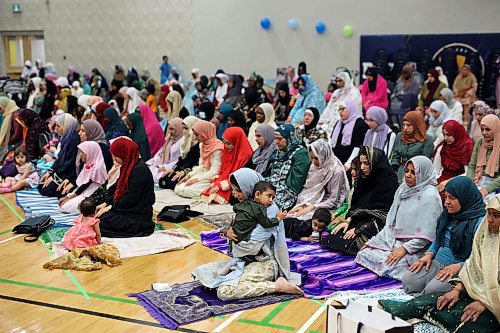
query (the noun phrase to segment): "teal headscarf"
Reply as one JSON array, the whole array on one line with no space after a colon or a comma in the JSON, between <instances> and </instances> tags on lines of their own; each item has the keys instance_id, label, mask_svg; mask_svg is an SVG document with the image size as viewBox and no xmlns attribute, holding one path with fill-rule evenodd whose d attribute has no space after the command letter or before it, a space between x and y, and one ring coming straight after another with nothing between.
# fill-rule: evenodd
<instances>
[{"instance_id":1,"label":"teal headscarf","mask_svg":"<svg viewBox=\"0 0 500 333\"><path fill-rule=\"evenodd\" d=\"M222 137L224 132L228 127L228 117L230 112L233 111L233 107L229 104L224 104L226 105L222 105L219 111L224 117L224 119L220 124L217 133L217 138L222 141Z\"/></svg>"},{"instance_id":2,"label":"teal headscarf","mask_svg":"<svg viewBox=\"0 0 500 333\"><path fill-rule=\"evenodd\" d=\"M106 129L106 140L108 141L116 137L115 133L119 134L118 136L124 135L128 135L128 127L125 125L115 109L111 107L104 110L104 116L107 120Z\"/></svg>"},{"instance_id":3,"label":"teal headscarf","mask_svg":"<svg viewBox=\"0 0 500 333\"><path fill-rule=\"evenodd\" d=\"M289 155L293 152L300 146L301 146L300 142L295 133L295 129L293 125L289 124L279 126L274 132L279 134L286 139L287 145L284 151L277 149L271 158L271 161L284 161L288 159Z\"/></svg>"},{"instance_id":4,"label":"teal headscarf","mask_svg":"<svg viewBox=\"0 0 500 333\"><path fill-rule=\"evenodd\" d=\"M436 240L443 246L445 232L448 224L452 223L450 243L450 247L454 256L461 259L467 259L471 253L475 227L478 219L484 216L486 212L482 195L475 184L470 178L463 176L459 176L451 179L446 185L444 190L458 199L460 203L461 208L459 212L454 214L449 214L445 208L438 219L437 224Z\"/></svg>"}]
</instances>

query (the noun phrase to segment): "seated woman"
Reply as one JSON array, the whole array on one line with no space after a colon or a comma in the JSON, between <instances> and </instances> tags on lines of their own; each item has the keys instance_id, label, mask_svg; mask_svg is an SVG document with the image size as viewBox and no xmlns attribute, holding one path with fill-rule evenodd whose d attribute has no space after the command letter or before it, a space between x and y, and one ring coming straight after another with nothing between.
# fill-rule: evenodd
<instances>
[{"instance_id":1,"label":"seated woman","mask_svg":"<svg viewBox=\"0 0 500 333\"><path fill-rule=\"evenodd\" d=\"M256 140L255 135L255 131L259 125L266 124L270 125L271 127L276 128L277 126L274 120L275 118L275 113L273 108L270 103L262 103L257 107L255 112L256 114L256 121L252 123L248 133L248 140L253 150L256 150L259 146Z\"/></svg>"},{"instance_id":2,"label":"seated woman","mask_svg":"<svg viewBox=\"0 0 500 333\"><path fill-rule=\"evenodd\" d=\"M231 188L229 182L229 178L230 174L246 165L251 158L253 151L242 129L238 127L230 127L224 132L222 140L225 146L222 155L221 163L223 167L219 170L218 176L210 181L210 187L205 190L202 194L202 200L208 203L228 204L231 194Z\"/></svg>"},{"instance_id":3,"label":"seated woman","mask_svg":"<svg viewBox=\"0 0 500 333\"><path fill-rule=\"evenodd\" d=\"M405 181L401 184L396 192L393 203L388 213L384 228L375 236L365 243L356 257L355 261L380 276L388 276L398 280L402 279L403 274L408 273L411 265L415 263L428 247L435 239L436 221L442 211L441 200L437 188L435 173L431 162L427 157L417 156L409 160L405 166Z\"/></svg>"},{"instance_id":4,"label":"seated woman","mask_svg":"<svg viewBox=\"0 0 500 333\"><path fill-rule=\"evenodd\" d=\"M35 112L29 109L22 109L19 115L16 119L20 126L27 129L24 146L32 160L36 160L40 158L42 154L42 150L40 144L40 136L45 135L47 139L51 138L50 132L46 122L41 119Z\"/></svg>"},{"instance_id":5,"label":"seated woman","mask_svg":"<svg viewBox=\"0 0 500 333\"><path fill-rule=\"evenodd\" d=\"M467 134L462 124L454 120L448 120L443 126L443 130L444 140L438 145L434 151L433 165L437 175L438 188L443 194L442 198L444 199L444 187L449 179L465 173L470 161L474 146L474 142Z\"/></svg>"},{"instance_id":6,"label":"seated woman","mask_svg":"<svg viewBox=\"0 0 500 333\"><path fill-rule=\"evenodd\" d=\"M23 135L22 127L20 125L16 120L18 118L20 111L15 101L1 95L0 100L0 113L3 117L3 121L1 122L0 135L0 162L4 161L8 152L13 151L21 144Z\"/></svg>"},{"instance_id":7,"label":"seated woman","mask_svg":"<svg viewBox=\"0 0 500 333\"><path fill-rule=\"evenodd\" d=\"M484 117L490 114L495 115L495 111L488 105L482 101L477 101L473 103L473 111L474 119L468 123L468 132L469 134L475 142L482 138L481 127L480 128L481 121Z\"/></svg>"},{"instance_id":8,"label":"seated woman","mask_svg":"<svg viewBox=\"0 0 500 333\"><path fill-rule=\"evenodd\" d=\"M331 97L319 120L319 123L328 134L330 136L336 124L340 118L339 108L344 100L347 99L352 100L355 104L361 115L361 94L358 88L355 87L348 72L340 72L335 79L337 89L333 92Z\"/></svg>"},{"instance_id":9,"label":"seated woman","mask_svg":"<svg viewBox=\"0 0 500 333\"><path fill-rule=\"evenodd\" d=\"M101 149L104 160L106 166L106 170L110 170L113 165L113 161L105 135L105 133L102 127L98 121L91 119L82 122L80 126L79 134L81 142L89 141L93 141L97 142Z\"/></svg>"},{"instance_id":10,"label":"seated woman","mask_svg":"<svg viewBox=\"0 0 500 333\"><path fill-rule=\"evenodd\" d=\"M254 230L252 235L257 233L262 239L260 246L267 246L273 253L263 261L244 262L240 259L236 260L222 261L201 265L193 271L192 275L208 288L217 288L217 296L223 300L232 300L243 299L275 293L304 294L300 288L287 281L291 274L288 253L286 249L285 231L281 222L277 227L266 229L258 225ZM252 197L253 189L256 183L263 180L262 176L253 170L246 168L242 168L230 176L237 184L232 183L233 193L238 201L242 202ZM267 215L270 219L275 217L280 209L274 204L267 208ZM233 241L239 241L230 227L225 233ZM226 275L221 275L220 271L231 265L233 272ZM270 238L274 239L274 247L270 243Z\"/></svg>"},{"instance_id":11,"label":"seated woman","mask_svg":"<svg viewBox=\"0 0 500 333\"><path fill-rule=\"evenodd\" d=\"M155 155L161 148L165 140L165 136L162 128L154 112L145 104L141 104L139 107L140 112L147 136L149 142L150 150L151 155Z\"/></svg>"},{"instance_id":12,"label":"seated woman","mask_svg":"<svg viewBox=\"0 0 500 333\"><path fill-rule=\"evenodd\" d=\"M129 136L129 129L118 114L114 108L110 107L105 110L104 114L106 122L106 133L105 137L108 142L113 139L117 138L121 136Z\"/></svg>"},{"instance_id":13,"label":"seated woman","mask_svg":"<svg viewBox=\"0 0 500 333\"><path fill-rule=\"evenodd\" d=\"M336 226L331 235L325 237L321 240L321 244L326 247L349 254L355 255L368 240L379 232L384 226L388 212L393 202L395 193L399 185L395 172L391 168L383 151L376 148L362 147L359 154L361 175L357 179L352 197L350 209L346 215L345 221Z\"/></svg>"},{"instance_id":14,"label":"seated woman","mask_svg":"<svg viewBox=\"0 0 500 333\"><path fill-rule=\"evenodd\" d=\"M330 143L334 153L343 164L345 169L349 169L351 161L358 155L359 150L362 145L366 133L368 129L367 125L361 117L361 113L354 102L346 98L339 107L340 117L340 121L336 124L330 140Z\"/></svg>"},{"instance_id":15,"label":"seated woman","mask_svg":"<svg viewBox=\"0 0 500 333\"><path fill-rule=\"evenodd\" d=\"M372 106L367 110L365 120L369 128L364 137L363 146L367 146L383 150L388 159L391 157L396 137L396 134L386 123L388 119L387 111L377 106Z\"/></svg>"},{"instance_id":16,"label":"seated woman","mask_svg":"<svg viewBox=\"0 0 500 333\"><path fill-rule=\"evenodd\" d=\"M467 171L467 177L473 180L480 190L481 193L485 199L494 194L500 187L500 171L499 167L500 151L500 119L494 115L486 115L481 121L482 138L476 141L474 148Z\"/></svg>"},{"instance_id":17,"label":"seated woman","mask_svg":"<svg viewBox=\"0 0 500 333\"><path fill-rule=\"evenodd\" d=\"M455 99L454 100L454 95L451 89L447 88L443 88L440 93L440 99L444 102L445 102L449 109L451 118L455 120L461 124L463 123L463 108L462 104Z\"/></svg>"},{"instance_id":18,"label":"seated woman","mask_svg":"<svg viewBox=\"0 0 500 333\"><path fill-rule=\"evenodd\" d=\"M311 162L306 149L300 143L296 137L294 127L290 124L280 126L275 130L274 137L278 148L271 157L266 172L263 174L266 180L272 183L276 188L276 197L274 202L283 210L291 209L295 204L298 196L306 180L308 170Z\"/></svg>"},{"instance_id":19,"label":"seated woman","mask_svg":"<svg viewBox=\"0 0 500 333\"><path fill-rule=\"evenodd\" d=\"M192 127L194 136L200 144L200 158L197 166L193 167L192 171L183 176L176 185L174 191L177 195L188 198L192 198L199 199L204 191L209 188L213 179L219 174L221 166L222 152L225 144L216 138L215 127L213 124L203 120L198 120Z\"/></svg>"},{"instance_id":20,"label":"seated woman","mask_svg":"<svg viewBox=\"0 0 500 333\"><path fill-rule=\"evenodd\" d=\"M79 211L78 206L82 200L90 196L102 185L107 181L107 173L106 168L99 143L92 141L86 141L78 144L79 153L79 157L83 163L81 170L77 170L78 174L76 181L76 188L66 195L67 188L62 193L64 196L59 199L60 212L64 213L78 213Z\"/></svg>"},{"instance_id":21,"label":"seated woman","mask_svg":"<svg viewBox=\"0 0 500 333\"><path fill-rule=\"evenodd\" d=\"M77 131L77 120L69 114L65 113L56 118L56 129L61 139L59 145L60 149L56 160L50 170L41 177L38 189L40 195L52 197L61 196L61 192L66 184L62 184L66 179L70 184L75 184L77 176L76 169L76 161L78 150L77 146L79 145L81 141Z\"/></svg>"},{"instance_id":22,"label":"seated woman","mask_svg":"<svg viewBox=\"0 0 500 333\"><path fill-rule=\"evenodd\" d=\"M256 128L255 133L255 137L258 147L254 152L252 158L252 162L255 168L255 171L261 174L265 172L268 166L270 158L273 154L278 148L274 139L275 128L267 124L261 124Z\"/></svg>"},{"instance_id":23,"label":"seated woman","mask_svg":"<svg viewBox=\"0 0 500 333\"><path fill-rule=\"evenodd\" d=\"M362 106L364 110L368 110L371 106L378 106L386 110L389 104L388 100L387 91L387 82L382 76L377 73L377 69L374 67L370 67L365 71L366 79L361 85L359 89L360 89L362 100Z\"/></svg>"},{"instance_id":24,"label":"seated woman","mask_svg":"<svg viewBox=\"0 0 500 333\"><path fill-rule=\"evenodd\" d=\"M153 221L153 205L155 201L154 186L153 178L149 169L144 162L140 160L139 153L139 149L136 143L127 138L119 138L111 144L110 150L116 163L120 165L120 175L118 179L115 193L112 202L107 202L99 206L96 216L100 218L100 223L101 235L104 237L114 237L118 238L147 236L153 233L155 225Z\"/></svg>"},{"instance_id":25,"label":"seated woman","mask_svg":"<svg viewBox=\"0 0 500 333\"><path fill-rule=\"evenodd\" d=\"M297 137L304 147L308 148L312 143L319 139L328 140L328 136L326 132L319 126L317 126L319 119L320 115L318 109L311 107L305 110L303 124L297 126L296 131L296 135Z\"/></svg>"},{"instance_id":26,"label":"seated woman","mask_svg":"<svg viewBox=\"0 0 500 333\"><path fill-rule=\"evenodd\" d=\"M445 187L445 208L437 220L436 239L424 255L410 267L410 272L404 275L402 279L405 291L409 293L421 293L426 294L439 291L446 292L450 290L451 286L448 281L456 276L461 269L465 261L469 257L472 250L472 242L477 229L485 213L485 207L482 196L477 188L469 178L462 176L458 176L449 181Z\"/></svg>"},{"instance_id":27,"label":"seated woman","mask_svg":"<svg viewBox=\"0 0 500 333\"><path fill-rule=\"evenodd\" d=\"M138 145L140 154L141 160L145 162L150 159L151 153L148 139L144 125L142 117L139 113L133 113L126 116L129 123L130 131L130 138Z\"/></svg>"},{"instance_id":28,"label":"seated woman","mask_svg":"<svg viewBox=\"0 0 500 333\"><path fill-rule=\"evenodd\" d=\"M172 172L181 155L181 147L184 142L183 131L183 120L177 117L170 120L168 124L168 130L166 139L163 147L159 150L155 156L148 161L146 163L150 169L151 173L153 174L153 178L156 184L158 183L160 178Z\"/></svg>"},{"instance_id":29,"label":"seated woman","mask_svg":"<svg viewBox=\"0 0 500 333\"><path fill-rule=\"evenodd\" d=\"M439 76L438 72L434 69L430 69L427 74L427 80L422 86L418 103L419 108L417 109L420 111L425 109L429 107L434 100L439 100L441 90L447 86L439 80Z\"/></svg>"},{"instance_id":30,"label":"seated woman","mask_svg":"<svg viewBox=\"0 0 500 333\"><path fill-rule=\"evenodd\" d=\"M289 115L291 109L290 104L291 99L290 90L287 81L280 81L276 83L277 98L274 110L275 112L276 124L279 125L283 124L287 119Z\"/></svg>"},{"instance_id":31,"label":"seated woman","mask_svg":"<svg viewBox=\"0 0 500 333\"><path fill-rule=\"evenodd\" d=\"M324 97L320 89L314 82L309 74L302 74L298 79L298 88L300 95L296 101L292 109L286 122L294 125L300 124L303 120L305 111L307 108L314 107L318 110L324 110L326 105Z\"/></svg>"},{"instance_id":32,"label":"seated woman","mask_svg":"<svg viewBox=\"0 0 500 333\"><path fill-rule=\"evenodd\" d=\"M456 99L463 105L465 118L468 121L470 105L477 99L476 94L478 86L478 82L474 74L471 70L471 66L467 64L462 66L461 72L457 76L454 81L452 88Z\"/></svg>"},{"instance_id":33,"label":"seated woman","mask_svg":"<svg viewBox=\"0 0 500 333\"><path fill-rule=\"evenodd\" d=\"M408 65L403 66L401 76L397 80L390 98L390 113L393 114L401 113L403 109L403 102L406 96L411 95L418 96L420 89L420 85L419 81L413 74L413 66L410 64L406 64Z\"/></svg>"},{"instance_id":34,"label":"seated woman","mask_svg":"<svg viewBox=\"0 0 500 333\"><path fill-rule=\"evenodd\" d=\"M392 155L390 162L395 171L397 171L397 179L402 181L404 174L404 166L408 160L416 156L425 156L432 159L433 149L434 151L433 137L427 135L425 121L420 111L411 111L404 116L402 132L397 134Z\"/></svg>"},{"instance_id":35,"label":"seated woman","mask_svg":"<svg viewBox=\"0 0 500 333\"><path fill-rule=\"evenodd\" d=\"M227 120L228 128L233 127L238 127L242 129L244 131L245 135L248 135L248 131L249 131L244 115L241 111L237 110L231 110L228 115Z\"/></svg>"},{"instance_id":36,"label":"seated woman","mask_svg":"<svg viewBox=\"0 0 500 333\"><path fill-rule=\"evenodd\" d=\"M430 111L429 126L426 133L434 138L434 146L436 147L442 142L444 138L442 129L444 124L448 121L452 119L450 115L449 110L447 106L442 100L437 100L432 102L429 108Z\"/></svg>"},{"instance_id":37,"label":"seated woman","mask_svg":"<svg viewBox=\"0 0 500 333\"><path fill-rule=\"evenodd\" d=\"M198 164L200 157L200 149L199 144L192 131L192 127L199 119L193 116L187 116L182 122L182 131L183 133L182 138L175 143L182 141L180 145L180 155L176 163L171 170L165 173L158 181L159 187L173 190L180 179L190 172Z\"/></svg>"},{"instance_id":38,"label":"seated woman","mask_svg":"<svg viewBox=\"0 0 500 333\"><path fill-rule=\"evenodd\" d=\"M441 293L420 296L407 302L399 302L387 300L379 301L385 310L405 320L416 318L425 319L450 332L472 332L495 333L500 331L500 285L498 281L498 269L500 265L499 248L500 244L498 235L500 223L500 195L496 195L488 201L486 217L482 221L474 237L470 256L461 269L456 282L451 290L445 294Z\"/></svg>"},{"instance_id":39,"label":"seated woman","mask_svg":"<svg viewBox=\"0 0 500 333\"><path fill-rule=\"evenodd\" d=\"M309 146L308 150L312 163L309 169L305 184L302 190L297 197L297 203L294 208L288 212L288 217L303 220L311 219L314 212L317 208L336 209L342 205L349 192L349 183L343 165L333 153L327 141L323 140L317 140Z\"/></svg>"}]
</instances>

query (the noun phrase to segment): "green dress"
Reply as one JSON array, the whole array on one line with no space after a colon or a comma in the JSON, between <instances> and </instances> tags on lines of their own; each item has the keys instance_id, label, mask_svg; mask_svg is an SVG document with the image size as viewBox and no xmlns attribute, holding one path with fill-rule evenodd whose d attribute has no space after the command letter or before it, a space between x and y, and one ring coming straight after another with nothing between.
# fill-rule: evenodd
<instances>
[{"instance_id":1,"label":"green dress","mask_svg":"<svg viewBox=\"0 0 500 333\"><path fill-rule=\"evenodd\" d=\"M477 163L478 151L482 143L483 138L477 140L475 144L473 152L471 156L471 160L470 160L466 175L474 181L475 172ZM498 169L494 175L494 181L489 184L485 187L489 194L490 193L495 192L500 186L500 173ZM488 161L493 150L488 150L486 154L486 161ZM483 177L487 176L484 172L484 167L483 170Z\"/></svg>"},{"instance_id":2,"label":"green dress","mask_svg":"<svg viewBox=\"0 0 500 333\"><path fill-rule=\"evenodd\" d=\"M414 143L408 144L403 144L401 140L402 133L401 132L397 134L391 159L391 164L396 171L397 169L397 174L399 182L402 182L404 175L404 166L407 161L416 156L425 156L432 160L432 156L434 148L434 138L428 134L424 142L418 141Z\"/></svg>"}]
</instances>

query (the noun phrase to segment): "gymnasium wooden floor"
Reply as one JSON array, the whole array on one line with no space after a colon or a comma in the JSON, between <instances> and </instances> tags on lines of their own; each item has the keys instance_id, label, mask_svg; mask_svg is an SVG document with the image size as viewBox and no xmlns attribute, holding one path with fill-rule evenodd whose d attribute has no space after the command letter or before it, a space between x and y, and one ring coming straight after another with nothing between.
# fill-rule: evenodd
<instances>
[{"instance_id":1,"label":"gymnasium wooden floor","mask_svg":"<svg viewBox=\"0 0 500 333\"><path fill-rule=\"evenodd\" d=\"M85 272L56 270L52 271L45 270L41 267L49 258L49 252L40 241L33 243L25 243L22 237L17 237L10 230L23 219L22 209L15 206L15 194L5 194L0 196L0 332L170 332L154 320L133 298L126 297L128 293L149 290L153 282L167 282L171 284L191 281L190 272L200 264L226 258L226 256L205 247L198 242L183 250L133 258L124 259L121 266L110 268L105 265L101 271ZM309 333L326 332L326 307L317 301L308 299L299 299L241 312L237 315L230 314L187 325L179 328L179 332L305 332ZM189 221L178 225L164 223L165 228L183 228L197 240L201 231L211 228Z\"/></svg>"}]
</instances>

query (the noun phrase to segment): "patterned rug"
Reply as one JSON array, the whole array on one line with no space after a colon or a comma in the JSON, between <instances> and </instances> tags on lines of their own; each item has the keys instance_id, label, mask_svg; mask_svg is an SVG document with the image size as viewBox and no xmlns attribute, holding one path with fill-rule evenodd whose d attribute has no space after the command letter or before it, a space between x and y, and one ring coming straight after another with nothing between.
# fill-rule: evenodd
<instances>
[{"instance_id":1,"label":"patterned rug","mask_svg":"<svg viewBox=\"0 0 500 333\"><path fill-rule=\"evenodd\" d=\"M225 227L229 226L235 214L233 213L225 213L227 214L223 214L208 216L202 216L201 219L202 219L208 224L213 227L220 229L224 229Z\"/></svg>"},{"instance_id":2,"label":"patterned rug","mask_svg":"<svg viewBox=\"0 0 500 333\"><path fill-rule=\"evenodd\" d=\"M31 189L26 191L16 191L16 202L24 211L27 207L31 208L32 214L37 216L44 215L50 215L55 221L54 227L70 226L74 225L73 220L79 214L64 214L59 211L58 200L57 198L47 197L40 195L37 189Z\"/></svg>"},{"instance_id":3,"label":"patterned rug","mask_svg":"<svg viewBox=\"0 0 500 333\"><path fill-rule=\"evenodd\" d=\"M248 299L233 301L222 301L217 297L216 290L203 287L200 282L196 281L172 285L172 291L164 292L160 292L153 290L146 291L139 293L131 293L128 296L137 298L139 302L149 313L154 318L169 329L177 329L177 327L209 318L211 316L221 315L281 302L301 297L300 295L278 294L267 295Z\"/></svg>"},{"instance_id":4,"label":"patterned rug","mask_svg":"<svg viewBox=\"0 0 500 333\"><path fill-rule=\"evenodd\" d=\"M355 290L368 291L374 291L398 288L401 288L401 282L387 277L381 277L354 262L354 257L323 248L317 243L304 242L300 241L294 242L287 240L291 266L291 271L302 274L303 289L306 297L317 298L324 298L337 291ZM201 232L201 240L204 245L222 253L227 253L227 240L220 237L218 231Z\"/></svg>"}]
</instances>

